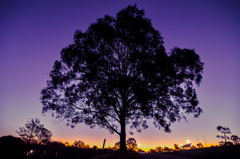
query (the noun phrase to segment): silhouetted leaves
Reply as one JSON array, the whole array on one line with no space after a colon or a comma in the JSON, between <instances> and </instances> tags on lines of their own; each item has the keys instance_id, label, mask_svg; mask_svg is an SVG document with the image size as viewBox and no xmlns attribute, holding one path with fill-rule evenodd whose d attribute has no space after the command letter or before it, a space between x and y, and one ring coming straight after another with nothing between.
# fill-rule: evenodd
<instances>
[{"instance_id":1,"label":"silhouetted leaves","mask_svg":"<svg viewBox=\"0 0 240 159\"><path fill-rule=\"evenodd\" d=\"M177 150L179 150L181 148L177 145L179 144L174 144L174 148Z\"/></svg>"},{"instance_id":2,"label":"silhouetted leaves","mask_svg":"<svg viewBox=\"0 0 240 159\"><path fill-rule=\"evenodd\" d=\"M224 136L217 135L216 137L218 138L225 139L225 140L224 144L223 143L222 141L221 143L219 142L220 145L233 145L231 142L227 142L226 138L227 139L231 140L230 139L234 141L236 145L239 144L239 140L240 140L238 136L237 135L233 135L230 137L225 135L228 134L231 134L230 129L228 127L218 126L216 129L222 133L224 134Z\"/></svg>"},{"instance_id":3,"label":"silhouetted leaves","mask_svg":"<svg viewBox=\"0 0 240 159\"><path fill-rule=\"evenodd\" d=\"M118 150L120 147L120 142L116 142L112 149L114 150Z\"/></svg>"},{"instance_id":4,"label":"silhouetted leaves","mask_svg":"<svg viewBox=\"0 0 240 159\"><path fill-rule=\"evenodd\" d=\"M239 144L240 138L236 135L232 135L231 137L231 141L232 140L236 143L234 144Z\"/></svg>"},{"instance_id":5,"label":"silhouetted leaves","mask_svg":"<svg viewBox=\"0 0 240 159\"><path fill-rule=\"evenodd\" d=\"M131 124L131 128L140 132L148 127L147 123L145 119L154 119L154 123L155 127L159 128L163 127L165 132L171 132L170 125L177 120L186 119L185 114L193 113L196 118L202 113L202 109L197 106L199 102L193 84L199 85L202 79L203 65L195 51L191 49L186 49L174 48L170 53L166 53L163 43L163 39L158 31L153 28L150 19L145 17L144 10L140 10L135 6L130 5L117 13L115 17L107 15L103 18L98 19L96 23L92 23L88 29L84 32L77 30L74 35L74 43L61 50L61 60L55 62L53 69L50 73L51 80L47 81L47 87L41 91L41 101L43 105L42 114L51 111L57 114L55 118L60 118L67 119L68 124L72 127L79 123L84 123L92 128L96 126L107 129L111 133L116 133L120 135L121 147L126 151L126 141L125 128L126 124ZM121 130L117 129L120 125Z\"/></svg>"},{"instance_id":6,"label":"silhouetted leaves","mask_svg":"<svg viewBox=\"0 0 240 159\"><path fill-rule=\"evenodd\" d=\"M45 144L51 141L52 134L50 130L46 129L42 123L41 125L39 119L35 118L36 119L31 118L33 119L29 119L25 125L25 127L19 127L19 131L16 131L22 139L24 141L27 143L32 143Z\"/></svg>"},{"instance_id":7,"label":"silhouetted leaves","mask_svg":"<svg viewBox=\"0 0 240 159\"><path fill-rule=\"evenodd\" d=\"M74 146L78 148L84 148L85 147L85 143L79 140L78 141L74 141Z\"/></svg>"},{"instance_id":8,"label":"silhouetted leaves","mask_svg":"<svg viewBox=\"0 0 240 159\"><path fill-rule=\"evenodd\" d=\"M127 141L127 149L132 151L136 151L137 149L137 143L135 139L133 138L129 138Z\"/></svg>"}]
</instances>

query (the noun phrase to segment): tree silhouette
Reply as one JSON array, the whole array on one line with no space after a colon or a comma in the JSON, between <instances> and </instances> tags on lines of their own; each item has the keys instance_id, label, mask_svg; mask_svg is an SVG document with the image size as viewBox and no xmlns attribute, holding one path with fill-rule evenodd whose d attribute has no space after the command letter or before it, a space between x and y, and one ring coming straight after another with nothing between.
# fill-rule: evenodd
<instances>
[{"instance_id":1,"label":"tree silhouette","mask_svg":"<svg viewBox=\"0 0 240 159\"><path fill-rule=\"evenodd\" d=\"M236 145L239 144L240 138L236 135L232 135L231 137L231 141L232 139L234 141Z\"/></svg>"},{"instance_id":2,"label":"tree silhouette","mask_svg":"<svg viewBox=\"0 0 240 159\"><path fill-rule=\"evenodd\" d=\"M179 148L178 144L174 144L174 148L177 150L180 150L180 146Z\"/></svg>"},{"instance_id":3,"label":"tree silhouette","mask_svg":"<svg viewBox=\"0 0 240 159\"><path fill-rule=\"evenodd\" d=\"M170 151L171 150L167 147L163 147L165 148L162 150L166 151Z\"/></svg>"},{"instance_id":4,"label":"tree silhouette","mask_svg":"<svg viewBox=\"0 0 240 159\"><path fill-rule=\"evenodd\" d=\"M218 139L219 138L225 139L225 140L225 145L227 140L226 139L230 139L227 135L226 137L226 134L231 134L230 129L227 127L218 126L216 129L219 131L224 134L224 136L217 135Z\"/></svg>"},{"instance_id":5,"label":"tree silhouette","mask_svg":"<svg viewBox=\"0 0 240 159\"><path fill-rule=\"evenodd\" d=\"M83 147L89 149L90 147L88 144Z\"/></svg>"},{"instance_id":6,"label":"tree silhouette","mask_svg":"<svg viewBox=\"0 0 240 159\"><path fill-rule=\"evenodd\" d=\"M162 150L163 149L159 146L155 148L155 152L161 152Z\"/></svg>"},{"instance_id":7,"label":"tree silhouette","mask_svg":"<svg viewBox=\"0 0 240 159\"><path fill-rule=\"evenodd\" d=\"M111 149L116 150L120 149L120 142L116 142L113 148Z\"/></svg>"},{"instance_id":8,"label":"tree silhouette","mask_svg":"<svg viewBox=\"0 0 240 159\"><path fill-rule=\"evenodd\" d=\"M33 119L29 119L25 125L25 127L19 127L19 131L16 131L22 139L24 141L27 143L31 143L35 142L39 144L45 144L51 141L52 134L50 130L46 129L42 123L41 125L39 119L35 118L36 119L31 118Z\"/></svg>"},{"instance_id":9,"label":"tree silhouette","mask_svg":"<svg viewBox=\"0 0 240 159\"><path fill-rule=\"evenodd\" d=\"M65 142L64 144L67 148L68 146L69 148L70 144L69 142Z\"/></svg>"},{"instance_id":10,"label":"tree silhouette","mask_svg":"<svg viewBox=\"0 0 240 159\"><path fill-rule=\"evenodd\" d=\"M129 138L127 141L127 149L129 150L136 151L137 147L137 143L135 139L133 138Z\"/></svg>"},{"instance_id":11,"label":"tree silhouette","mask_svg":"<svg viewBox=\"0 0 240 159\"><path fill-rule=\"evenodd\" d=\"M85 147L85 143L79 140L78 141L74 141L74 146L78 148L84 148Z\"/></svg>"},{"instance_id":12,"label":"tree silhouette","mask_svg":"<svg viewBox=\"0 0 240 159\"><path fill-rule=\"evenodd\" d=\"M98 150L98 147L94 145L92 149Z\"/></svg>"},{"instance_id":13,"label":"tree silhouette","mask_svg":"<svg viewBox=\"0 0 240 159\"><path fill-rule=\"evenodd\" d=\"M139 10L136 5L132 6L131 5L117 12L116 17L107 15L103 18L98 19L97 22L90 25L86 32L76 31L74 35L74 43L61 50L61 60L55 62L53 69L50 73L51 80L47 80L47 86L41 92L41 101L43 105L42 114L52 110L54 116L67 120L67 124L73 127L79 123L84 123L92 128L96 126L107 129L112 133L117 133L120 137L120 151L126 151L126 125L129 124L131 129L130 133L133 134L132 129L136 129L140 132L148 127L147 123L147 119L153 119L155 127L159 128L163 127L166 132L170 132L170 125L177 120L186 119L185 115L191 113L197 117L202 113L202 109L197 106L199 102L193 84L194 81L198 87L202 78L203 64L194 50L176 48L172 49L170 53L166 53L160 33L152 27L151 20L145 17L144 10Z\"/></svg>"},{"instance_id":14,"label":"tree silhouette","mask_svg":"<svg viewBox=\"0 0 240 159\"><path fill-rule=\"evenodd\" d=\"M203 148L203 145L200 143L198 143L197 146L199 148Z\"/></svg>"}]
</instances>

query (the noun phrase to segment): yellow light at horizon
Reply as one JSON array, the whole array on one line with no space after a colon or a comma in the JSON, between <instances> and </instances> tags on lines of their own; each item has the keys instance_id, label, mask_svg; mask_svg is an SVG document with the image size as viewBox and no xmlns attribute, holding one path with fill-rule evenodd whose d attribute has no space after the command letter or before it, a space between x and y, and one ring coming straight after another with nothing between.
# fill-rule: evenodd
<instances>
[{"instance_id":1,"label":"yellow light at horizon","mask_svg":"<svg viewBox=\"0 0 240 159\"><path fill-rule=\"evenodd\" d=\"M189 139L188 141L187 139L187 143L190 143Z\"/></svg>"},{"instance_id":2,"label":"yellow light at horizon","mask_svg":"<svg viewBox=\"0 0 240 159\"><path fill-rule=\"evenodd\" d=\"M140 146L140 144L137 145Z\"/></svg>"}]
</instances>

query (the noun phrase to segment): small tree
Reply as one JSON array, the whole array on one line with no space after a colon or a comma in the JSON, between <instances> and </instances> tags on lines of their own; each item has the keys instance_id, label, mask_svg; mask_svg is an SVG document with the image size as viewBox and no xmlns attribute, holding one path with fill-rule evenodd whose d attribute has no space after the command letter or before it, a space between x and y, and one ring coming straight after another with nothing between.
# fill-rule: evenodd
<instances>
[{"instance_id":1,"label":"small tree","mask_svg":"<svg viewBox=\"0 0 240 159\"><path fill-rule=\"evenodd\" d=\"M84 148L85 144L85 143L79 140L78 141L74 141L74 146L78 148Z\"/></svg>"},{"instance_id":2,"label":"small tree","mask_svg":"<svg viewBox=\"0 0 240 159\"><path fill-rule=\"evenodd\" d=\"M221 140L219 143L219 146L223 146L224 144L223 140L222 142Z\"/></svg>"},{"instance_id":3,"label":"small tree","mask_svg":"<svg viewBox=\"0 0 240 159\"><path fill-rule=\"evenodd\" d=\"M236 135L232 135L231 137L231 141L232 139L234 141L236 145L240 143L239 142L240 138Z\"/></svg>"},{"instance_id":4,"label":"small tree","mask_svg":"<svg viewBox=\"0 0 240 159\"><path fill-rule=\"evenodd\" d=\"M199 148L203 148L203 145L200 143L198 143L197 146Z\"/></svg>"},{"instance_id":5,"label":"small tree","mask_svg":"<svg viewBox=\"0 0 240 159\"><path fill-rule=\"evenodd\" d=\"M169 151L171 150L167 147L164 147L164 151Z\"/></svg>"},{"instance_id":6,"label":"small tree","mask_svg":"<svg viewBox=\"0 0 240 159\"><path fill-rule=\"evenodd\" d=\"M64 144L67 148L68 146L69 148L70 144L69 142L65 142Z\"/></svg>"},{"instance_id":7,"label":"small tree","mask_svg":"<svg viewBox=\"0 0 240 159\"><path fill-rule=\"evenodd\" d=\"M150 153L154 153L156 151L154 149L150 149L149 152Z\"/></svg>"},{"instance_id":8,"label":"small tree","mask_svg":"<svg viewBox=\"0 0 240 159\"><path fill-rule=\"evenodd\" d=\"M120 142L116 142L113 148L111 149L115 150L118 150L120 147Z\"/></svg>"},{"instance_id":9,"label":"small tree","mask_svg":"<svg viewBox=\"0 0 240 159\"><path fill-rule=\"evenodd\" d=\"M225 145L227 141L226 139L231 139L227 136L226 135L227 134L231 134L230 129L227 127L218 126L216 129L222 133L224 134L224 136L217 135L218 139L219 138L225 139Z\"/></svg>"},{"instance_id":10,"label":"small tree","mask_svg":"<svg viewBox=\"0 0 240 159\"><path fill-rule=\"evenodd\" d=\"M95 144L95 147L94 145L92 149L98 150L98 148Z\"/></svg>"},{"instance_id":11,"label":"small tree","mask_svg":"<svg viewBox=\"0 0 240 159\"><path fill-rule=\"evenodd\" d=\"M192 144L191 149L195 149L197 148L193 145Z\"/></svg>"},{"instance_id":12,"label":"small tree","mask_svg":"<svg viewBox=\"0 0 240 159\"><path fill-rule=\"evenodd\" d=\"M163 149L159 146L155 148L155 152L161 152L162 150Z\"/></svg>"},{"instance_id":13,"label":"small tree","mask_svg":"<svg viewBox=\"0 0 240 159\"><path fill-rule=\"evenodd\" d=\"M178 144L174 144L174 148L177 150L180 150L180 146L179 148Z\"/></svg>"},{"instance_id":14,"label":"small tree","mask_svg":"<svg viewBox=\"0 0 240 159\"><path fill-rule=\"evenodd\" d=\"M51 141L52 134L50 130L46 129L42 123L41 125L39 119L35 118L35 121L32 117L32 119L29 119L25 125L25 127L19 127L19 131L16 130L16 131L22 139L24 141L27 143L31 143L35 142L39 144L45 144Z\"/></svg>"},{"instance_id":15,"label":"small tree","mask_svg":"<svg viewBox=\"0 0 240 159\"><path fill-rule=\"evenodd\" d=\"M135 139L133 138L129 138L127 141L127 149L129 150L136 151L137 147L137 143Z\"/></svg>"}]
</instances>

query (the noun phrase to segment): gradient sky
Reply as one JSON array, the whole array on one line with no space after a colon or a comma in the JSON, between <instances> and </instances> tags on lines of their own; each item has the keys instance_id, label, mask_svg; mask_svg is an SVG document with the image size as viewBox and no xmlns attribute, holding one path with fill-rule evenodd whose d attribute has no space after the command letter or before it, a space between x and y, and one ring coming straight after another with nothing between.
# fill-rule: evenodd
<instances>
[{"instance_id":1,"label":"gradient sky","mask_svg":"<svg viewBox=\"0 0 240 159\"><path fill-rule=\"evenodd\" d=\"M148 0L144 1L125 0L117 1L112 0L96 1L87 0L85 1L42 0L26 1L27 0L16 1L0 0L0 6L0 126L0 136L7 135L19 136L15 131L20 127L23 127L29 118L39 118L42 124L53 132L52 140L73 142L75 140L80 140L91 146L96 145L100 147L105 137L106 139L106 147L111 147L120 139L117 134L112 135L106 130L97 128L91 129L83 124L79 124L73 129L65 125L65 121L59 122L49 114L42 116L42 106L39 99L41 89L46 86L46 82L49 78L48 74L51 70L55 60L60 60L60 52L62 48L67 46L73 42L73 34L78 29L84 31L88 28L90 24L107 14L113 16L123 8L136 3L138 8L145 10L146 17L150 18L155 29L159 30L164 39L165 47L168 53L175 46L182 48L194 49L204 63L204 70L202 83L197 89L198 98L200 102L199 106L203 109L203 114L198 118L194 118L192 114L188 115L188 122L183 121L174 123L171 127L172 133L166 133L162 130L158 130L153 126L152 121L149 121L149 128L140 133L136 132L133 136L127 133L127 138L134 137L142 149L154 148L158 146L164 146L173 147L173 143L181 144L185 144L187 139L196 146L198 137L200 143L205 144L203 137L204 136L208 145L212 144L216 145L220 140L215 136L219 134L216 129L217 125L228 126L233 134L240 136L240 129L239 125L240 117L240 107L239 103L240 95L240 29L240 1L218 0L214 1L166 0L153 1Z\"/></svg>"}]
</instances>

